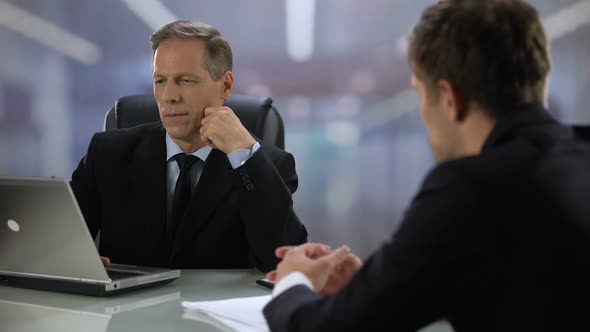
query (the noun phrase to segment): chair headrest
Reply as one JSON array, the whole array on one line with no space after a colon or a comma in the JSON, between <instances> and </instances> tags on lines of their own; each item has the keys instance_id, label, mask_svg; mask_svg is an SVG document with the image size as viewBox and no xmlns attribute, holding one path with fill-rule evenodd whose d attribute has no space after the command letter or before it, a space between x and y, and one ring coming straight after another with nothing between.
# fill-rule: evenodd
<instances>
[{"instance_id":1,"label":"chair headrest","mask_svg":"<svg viewBox=\"0 0 590 332\"><path fill-rule=\"evenodd\" d=\"M142 124L151 122L160 121L159 113L156 101L153 95L131 95L129 96L125 96L117 100L114 109L116 121L116 128L128 128Z\"/></svg>"}]
</instances>

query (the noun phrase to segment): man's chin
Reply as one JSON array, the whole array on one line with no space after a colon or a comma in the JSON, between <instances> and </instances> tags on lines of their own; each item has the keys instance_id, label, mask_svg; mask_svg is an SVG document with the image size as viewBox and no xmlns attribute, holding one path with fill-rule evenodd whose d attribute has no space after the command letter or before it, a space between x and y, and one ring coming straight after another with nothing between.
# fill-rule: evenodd
<instances>
[{"instance_id":1,"label":"man's chin","mask_svg":"<svg viewBox=\"0 0 590 332\"><path fill-rule=\"evenodd\" d=\"M176 141L189 142L193 142L200 138L198 130L197 131L193 131L188 128L184 127L174 126L165 127L166 131L171 138Z\"/></svg>"},{"instance_id":2,"label":"man's chin","mask_svg":"<svg viewBox=\"0 0 590 332\"><path fill-rule=\"evenodd\" d=\"M170 125L166 125L168 126L165 126L166 131L171 138L178 140L186 140L190 135L190 131L180 126Z\"/></svg>"}]
</instances>

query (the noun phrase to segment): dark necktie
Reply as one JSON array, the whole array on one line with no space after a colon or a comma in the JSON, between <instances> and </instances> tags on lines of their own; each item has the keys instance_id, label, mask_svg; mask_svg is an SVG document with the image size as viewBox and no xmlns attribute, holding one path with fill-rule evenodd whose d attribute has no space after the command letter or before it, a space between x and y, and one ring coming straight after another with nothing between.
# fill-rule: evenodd
<instances>
[{"instance_id":1,"label":"dark necktie","mask_svg":"<svg viewBox=\"0 0 590 332\"><path fill-rule=\"evenodd\" d=\"M192 192L192 184L190 170L193 164L199 160L198 158L192 155L188 155L183 153L180 153L174 156L180 169L180 173L177 180L175 187L173 198L172 210L170 222L167 233L168 235L168 242L170 250L173 246L176 231L182 220Z\"/></svg>"}]
</instances>

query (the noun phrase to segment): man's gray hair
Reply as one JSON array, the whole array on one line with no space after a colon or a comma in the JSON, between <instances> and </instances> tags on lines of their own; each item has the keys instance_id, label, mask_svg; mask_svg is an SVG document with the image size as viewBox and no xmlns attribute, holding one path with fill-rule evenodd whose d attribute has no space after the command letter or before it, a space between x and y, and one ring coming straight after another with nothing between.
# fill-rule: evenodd
<instances>
[{"instance_id":1,"label":"man's gray hair","mask_svg":"<svg viewBox=\"0 0 590 332\"><path fill-rule=\"evenodd\" d=\"M232 51L230 45L221 35L218 29L210 25L200 22L196 22L184 20L180 20L165 25L153 34L150 39L153 53L154 54L160 44L167 40L173 39L196 40L204 40L206 44L205 52L204 67L215 81L219 80L225 72L231 71L233 66Z\"/></svg>"}]
</instances>

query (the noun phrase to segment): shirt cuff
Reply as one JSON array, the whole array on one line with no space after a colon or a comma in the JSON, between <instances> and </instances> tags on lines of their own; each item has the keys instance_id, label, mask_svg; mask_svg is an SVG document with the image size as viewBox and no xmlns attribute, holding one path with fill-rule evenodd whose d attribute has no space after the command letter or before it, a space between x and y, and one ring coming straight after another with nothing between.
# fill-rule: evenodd
<instances>
[{"instance_id":1,"label":"shirt cuff","mask_svg":"<svg viewBox=\"0 0 590 332\"><path fill-rule=\"evenodd\" d=\"M247 160L251 158L254 154L260 147L260 143L256 142L253 146L251 150L249 149L240 149L227 154L227 156L233 169L235 169L243 165Z\"/></svg>"},{"instance_id":2,"label":"shirt cuff","mask_svg":"<svg viewBox=\"0 0 590 332\"><path fill-rule=\"evenodd\" d=\"M313 286L311 282L303 273L299 272L292 272L283 278L277 283L273 286L272 297L275 298L283 292L290 288L295 287L293 286L303 285L313 290Z\"/></svg>"}]
</instances>

